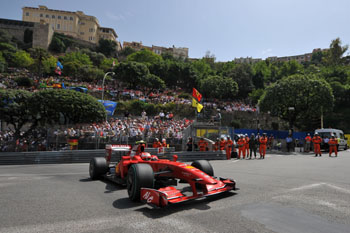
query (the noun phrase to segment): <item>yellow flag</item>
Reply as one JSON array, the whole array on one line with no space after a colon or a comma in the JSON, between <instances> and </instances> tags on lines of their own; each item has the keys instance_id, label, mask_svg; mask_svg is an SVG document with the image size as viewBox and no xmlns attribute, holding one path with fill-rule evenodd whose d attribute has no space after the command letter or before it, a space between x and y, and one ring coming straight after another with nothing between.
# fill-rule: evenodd
<instances>
[{"instance_id":1,"label":"yellow flag","mask_svg":"<svg viewBox=\"0 0 350 233\"><path fill-rule=\"evenodd\" d=\"M197 112L201 112L202 108L203 110L203 105L201 105L201 104L197 102L198 101L194 99L196 98L192 98L192 107L193 107L197 108Z\"/></svg>"}]
</instances>

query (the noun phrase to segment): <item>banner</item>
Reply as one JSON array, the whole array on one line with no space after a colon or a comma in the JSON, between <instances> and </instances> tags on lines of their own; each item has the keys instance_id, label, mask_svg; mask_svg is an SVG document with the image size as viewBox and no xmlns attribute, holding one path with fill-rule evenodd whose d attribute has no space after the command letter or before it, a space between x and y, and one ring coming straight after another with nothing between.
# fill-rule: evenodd
<instances>
[{"instance_id":1,"label":"banner","mask_svg":"<svg viewBox=\"0 0 350 233\"><path fill-rule=\"evenodd\" d=\"M193 87L193 91L192 96L199 102L201 102L202 95L194 88Z\"/></svg>"},{"instance_id":2,"label":"banner","mask_svg":"<svg viewBox=\"0 0 350 233\"><path fill-rule=\"evenodd\" d=\"M107 110L107 115L112 116L113 116L115 110L117 106L117 102L115 102L107 100L101 101L103 100L97 100L104 105L106 112Z\"/></svg>"},{"instance_id":3,"label":"banner","mask_svg":"<svg viewBox=\"0 0 350 233\"><path fill-rule=\"evenodd\" d=\"M203 110L203 105L197 102L198 101L194 98L192 98L192 107L193 107L197 108L197 112L201 112L202 108Z\"/></svg>"}]
</instances>

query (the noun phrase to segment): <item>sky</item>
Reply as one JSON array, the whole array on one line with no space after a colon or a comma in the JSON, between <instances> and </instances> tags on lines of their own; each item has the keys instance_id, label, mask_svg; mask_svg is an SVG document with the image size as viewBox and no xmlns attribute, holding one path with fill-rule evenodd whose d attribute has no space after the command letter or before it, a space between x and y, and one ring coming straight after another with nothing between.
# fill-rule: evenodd
<instances>
[{"instance_id":1,"label":"sky","mask_svg":"<svg viewBox=\"0 0 350 233\"><path fill-rule=\"evenodd\" d=\"M22 7L26 6L35 7L39 5L44 5L51 9L74 11L82 10L85 14L97 17L101 26L114 28L118 36L118 41L135 41L147 46L154 45L168 47L189 47L189 58L202 58L208 51L216 57L216 61L229 61L241 57L266 58L270 56L289 56L310 53L315 48L328 48L332 40L338 37L342 40L343 45L350 43L350 32L349 28L350 16L348 12L350 8L350 0L122 0L29 0L0 0L0 18L22 20Z\"/></svg>"}]
</instances>

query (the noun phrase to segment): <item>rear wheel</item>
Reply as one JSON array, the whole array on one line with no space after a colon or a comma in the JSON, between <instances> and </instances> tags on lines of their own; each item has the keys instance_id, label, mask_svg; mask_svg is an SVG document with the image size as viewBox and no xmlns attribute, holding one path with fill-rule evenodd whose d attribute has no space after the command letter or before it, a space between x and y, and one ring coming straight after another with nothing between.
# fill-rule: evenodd
<instances>
[{"instance_id":1,"label":"rear wheel","mask_svg":"<svg viewBox=\"0 0 350 233\"><path fill-rule=\"evenodd\" d=\"M206 160L197 160L195 161L191 164L191 165L196 168L197 168L202 171L209 175L210 176L214 176L214 172L212 167L210 163Z\"/></svg>"},{"instance_id":2,"label":"rear wheel","mask_svg":"<svg viewBox=\"0 0 350 233\"><path fill-rule=\"evenodd\" d=\"M100 177L108 172L108 167L106 159L102 157L94 157L96 158L92 158L90 162L89 169L90 178L94 180L100 178Z\"/></svg>"},{"instance_id":3,"label":"rear wheel","mask_svg":"<svg viewBox=\"0 0 350 233\"><path fill-rule=\"evenodd\" d=\"M141 163L137 164L132 164L128 170L127 181L127 189L129 197L132 201L140 201L140 198L141 188L154 188L154 173L152 167L148 164L144 164Z\"/></svg>"}]
</instances>

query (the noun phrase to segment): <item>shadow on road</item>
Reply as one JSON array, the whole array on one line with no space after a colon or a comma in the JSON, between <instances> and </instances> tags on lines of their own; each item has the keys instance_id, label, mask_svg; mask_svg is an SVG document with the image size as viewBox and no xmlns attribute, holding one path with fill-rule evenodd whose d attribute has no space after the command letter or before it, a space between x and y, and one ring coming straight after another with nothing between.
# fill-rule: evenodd
<instances>
[{"instance_id":1,"label":"shadow on road","mask_svg":"<svg viewBox=\"0 0 350 233\"><path fill-rule=\"evenodd\" d=\"M106 188L105 186L106 191L103 193L111 193L115 191L124 190L125 188L124 186L120 185L117 184L105 179L95 180L90 179L92 178L85 178L78 180L81 182L93 182L97 181L98 182L102 182L106 184Z\"/></svg>"}]
</instances>

